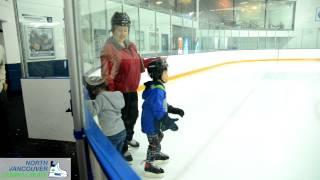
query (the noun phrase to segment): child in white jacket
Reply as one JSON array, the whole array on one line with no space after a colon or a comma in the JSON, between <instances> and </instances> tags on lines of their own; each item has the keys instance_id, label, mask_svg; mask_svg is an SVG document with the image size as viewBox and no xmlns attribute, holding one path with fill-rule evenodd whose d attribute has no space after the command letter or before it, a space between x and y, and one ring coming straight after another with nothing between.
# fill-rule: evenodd
<instances>
[{"instance_id":1,"label":"child in white jacket","mask_svg":"<svg viewBox=\"0 0 320 180\"><path fill-rule=\"evenodd\" d=\"M126 132L125 127L123 121L121 117L121 110L125 104L123 96L120 91L107 91L107 87L105 81L100 77L90 77L86 79L87 87L91 96L92 100L88 100L88 107L90 111L91 111L93 115L98 115L99 123L103 132L108 138L121 155L121 153L126 137Z\"/></svg>"}]
</instances>

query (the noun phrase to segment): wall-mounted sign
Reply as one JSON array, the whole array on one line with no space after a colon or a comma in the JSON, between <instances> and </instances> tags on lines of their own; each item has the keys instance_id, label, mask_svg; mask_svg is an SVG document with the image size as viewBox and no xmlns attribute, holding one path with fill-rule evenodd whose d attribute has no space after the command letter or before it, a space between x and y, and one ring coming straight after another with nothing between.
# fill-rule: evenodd
<instances>
[{"instance_id":1,"label":"wall-mounted sign","mask_svg":"<svg viewBox=\"0 0 320 180\"><path fill-rule=\"evenodd\" d=\"M26 50L27 59L42 59L55 58L54 36L54 31L52 27L40 26L42 27L32 26L25 26L24 33L25 50Z\"/></svg>"},{"instance_id":2,"label":"wall-mounted sign","mask_svg":"<svg viewBox=\"0 0 320 180\"><path fill-rule=\"evenodd\" d=\"M318 7L316 11L316 21L320 21L320 7Z\"/></svg>"}]
</instances>

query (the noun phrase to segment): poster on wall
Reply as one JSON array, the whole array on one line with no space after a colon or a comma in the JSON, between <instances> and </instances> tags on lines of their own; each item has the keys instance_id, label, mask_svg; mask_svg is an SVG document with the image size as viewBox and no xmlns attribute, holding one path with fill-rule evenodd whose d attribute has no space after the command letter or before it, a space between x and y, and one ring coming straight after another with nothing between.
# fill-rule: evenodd
<instances>
[{"instance_id":1,"label":"poster on wall","mask_svg":"<svg viewBox=\"0 0 320 180\"><path fill-rule=\"evenodd\" d=\"M316 21L320 21L320 7L318 7L316 11Z\"/></svg>"},{"instance_id":2,"label":"poster on wall","mask_svg":"<svg viewBox=\"0 0 320 180\"><path fill-rule=\"evenodd\" d=\"M25 48L27 56L27 59L31 60L34 59L50 59L55 58L54 36L54 31L53 27L47 27L25 26L25 32L24 36Z\"/></svg>"}]
</instances>

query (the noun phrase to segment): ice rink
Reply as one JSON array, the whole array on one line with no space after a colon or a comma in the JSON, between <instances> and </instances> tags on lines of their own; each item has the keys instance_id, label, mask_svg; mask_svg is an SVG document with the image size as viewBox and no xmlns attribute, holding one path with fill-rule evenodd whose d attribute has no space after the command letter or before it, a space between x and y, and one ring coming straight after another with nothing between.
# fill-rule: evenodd
<instances>
[{"instance_id":1,"label":"ice rink","mask_svg":"<svg viewBox=\"0 0 320 180\"><path fill-rule=\"evenodd\" d=\"M162 151L170 156L170 162L160 166L166 171L163 179L174 180L192 180L197 179L205 180L209 179L222 180L320 180L320 174L320 62L312 61L301 62L297 61L288 61L284 62L259 62L228 65L170 81L166 84L168 104L184 109L186 115L178 121L179 131L175 132L166 131L162 143ZM143 179L147 179L143 175L144 160L146 156L148 142L146 136L141 132L140 119L138 119L134 138L138 140L141 145L139 149L130 149L134 159L132 166ZM142 101L140 96L140 106Z\"/></svg>"}]
</instances>

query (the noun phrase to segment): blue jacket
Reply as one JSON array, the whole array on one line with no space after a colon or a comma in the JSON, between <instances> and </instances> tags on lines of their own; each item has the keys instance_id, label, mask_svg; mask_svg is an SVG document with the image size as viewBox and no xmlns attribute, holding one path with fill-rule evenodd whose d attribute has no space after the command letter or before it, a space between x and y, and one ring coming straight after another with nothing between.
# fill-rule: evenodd
<instances>
[{"instance_id":1,"label":"blue jacket","mask_svg":"<svg viewBox=\"0 0 320 180\"><path fill-rule=\"evenodd\" d=\"M164 85L161 82L149 81L144 84L145 85L145 89L143 92L142 97L144 100L142 107L142 111L141 122L142 132L143 132L149 135L152 135L160 132L160 128L159 126L161 118L163 118L167 113L167 108L166 93Z\"/></svg>"}]
</instances>

